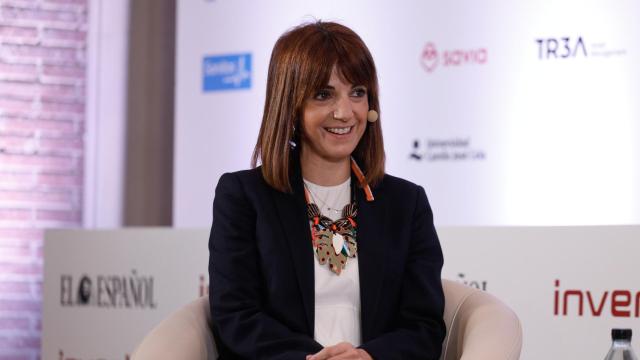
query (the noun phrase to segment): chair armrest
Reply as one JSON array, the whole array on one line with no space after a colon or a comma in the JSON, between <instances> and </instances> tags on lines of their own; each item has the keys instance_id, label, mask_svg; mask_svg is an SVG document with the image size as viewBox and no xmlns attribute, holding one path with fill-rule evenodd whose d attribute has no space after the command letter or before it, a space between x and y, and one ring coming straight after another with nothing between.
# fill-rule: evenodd
<instances>
[{"instance_id":1,"label":"chair armrest","mask_svg":"<svg viewBox=\"0 0 640 360\"><path fill-rule=\"evenodd\" d=\"M520 322L516 314L505 304L491 294L459 284L449 280L443 280L443 287L445 291L445 320L447 327L447 336L443 345L442 360L515 360L519 359L522 343L522 330Z\"/></svg>"}]
</instances>

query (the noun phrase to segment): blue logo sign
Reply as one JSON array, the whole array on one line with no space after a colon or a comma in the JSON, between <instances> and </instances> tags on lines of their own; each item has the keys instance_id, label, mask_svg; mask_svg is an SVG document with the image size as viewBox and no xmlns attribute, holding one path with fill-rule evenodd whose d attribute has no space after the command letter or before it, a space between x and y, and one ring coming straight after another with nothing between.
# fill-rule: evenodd
<instances>
[{"instance_id":1,"label":"blue logo sign","mask_svg":"<svg viewBox=\"0 0 640 360\"><path fill-rule=\"evenodd\" d=\"M247 89L251 87L251 53L237 54L214 56L206 56L203 60L203 92L240 89Z\"/></svg>"}]
</instances>

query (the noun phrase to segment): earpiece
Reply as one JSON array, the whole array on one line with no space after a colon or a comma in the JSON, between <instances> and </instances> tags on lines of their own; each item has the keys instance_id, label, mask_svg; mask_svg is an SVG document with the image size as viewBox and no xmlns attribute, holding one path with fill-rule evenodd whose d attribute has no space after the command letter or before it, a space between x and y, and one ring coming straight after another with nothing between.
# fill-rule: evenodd
<instances>
[{"instance_id":1,"label":"earpiece","mask_svg":"<svg viewBox=\"0 0 640 360\"><path fill-rule=\"evenodd\" d=\"M379 116L378 112L372 109L373 110L369 110L367 114L367 121L371 123L373 123L377 121L379 117Z\"/></svg>"}]
</instances>

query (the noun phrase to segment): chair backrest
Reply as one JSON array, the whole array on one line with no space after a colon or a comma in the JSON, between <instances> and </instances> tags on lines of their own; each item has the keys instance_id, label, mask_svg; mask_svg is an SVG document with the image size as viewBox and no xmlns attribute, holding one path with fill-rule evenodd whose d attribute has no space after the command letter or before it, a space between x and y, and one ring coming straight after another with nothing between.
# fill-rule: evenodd
<instances>
[{"instance_id":1,"label":"chair backrest","mask_svg":"<svg viewBox=\"0 0 640 360\"><path fill-rule=\"evenodd\" d=\"M518 360L522 344L522 330L517 316L509 307L490 294L443 278L443 288L445 296L445 307L444 318L447 328L447 334L443 343L442 360ZM210 310L207 296L198 299L180 309L158 324L143 340L132 355L132 360L162 360L167 359L202 360L217 358L217 351L210 328Z\"/></svg>"},{"instance_id":2,"label":"chair backrest","mask_svg":"<svg viewBox=\"0 0 640 360\"><path fill-rule=\"evenodd\" d=\"M208 296L204 296L186 305L172 314L155 327L143 340L132 354L132 359L147 360L167 360L171 359L198 360L216 359L218 355L213 336L211 332L209 300Z\"/></svg>"}]
</instances>

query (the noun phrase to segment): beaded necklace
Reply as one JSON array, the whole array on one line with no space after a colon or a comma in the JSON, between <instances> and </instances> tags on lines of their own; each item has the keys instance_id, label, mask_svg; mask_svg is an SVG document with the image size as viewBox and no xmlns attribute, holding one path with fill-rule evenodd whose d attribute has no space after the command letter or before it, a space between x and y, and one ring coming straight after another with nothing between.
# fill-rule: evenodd
<instances>
[{"instance_id":1,"label":"beaded necklace","mask_svg":"<svg viewBox=\"0 0 640 360\"><path fill-rule=\"evenodd\" d=\"M323 215L317 205L311 201L311 197L309 191L305 185L305 196L307 203L307 211L308 217L311 223L311 236L317 259L321 265L328 264L331 271L338 275L344 269L349 258L355 258L357 253L357 227L356 218L358 210L355 194L355 186L352 180L351 187L351 203L345 205L342 211L342 217L335 221ZM362 172L353 158L351 158L351 168L363 189L364 189L367 201L373 201L374 199L370 188L366 181Z\"/></svg>"}]
</instances>

